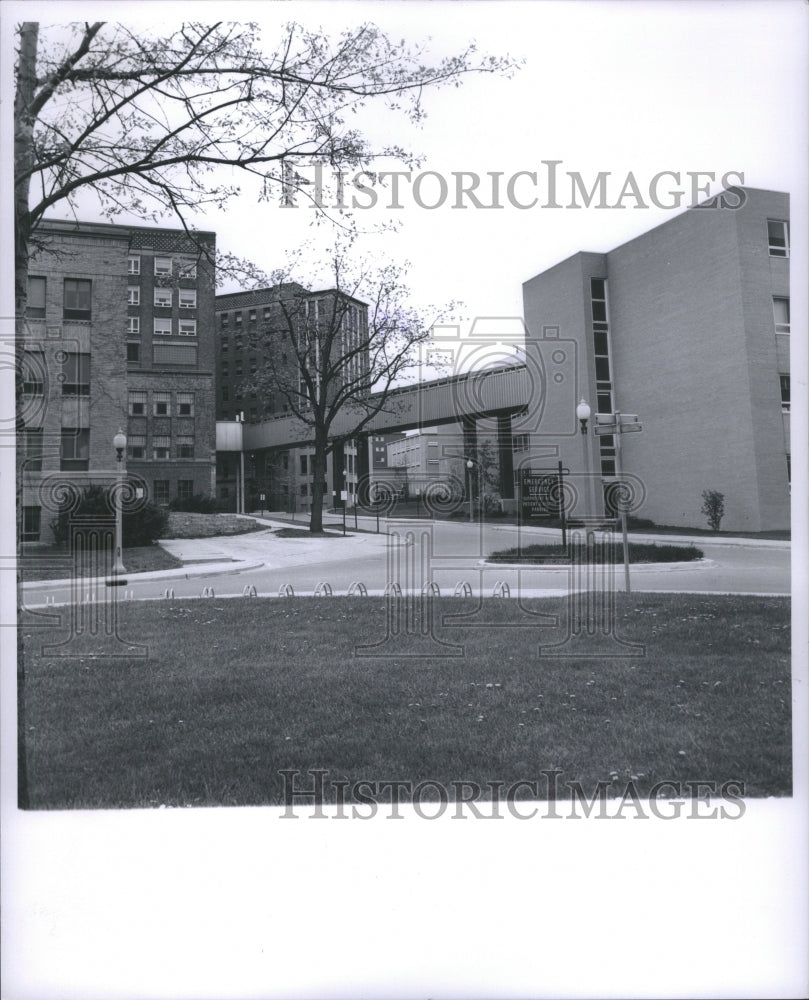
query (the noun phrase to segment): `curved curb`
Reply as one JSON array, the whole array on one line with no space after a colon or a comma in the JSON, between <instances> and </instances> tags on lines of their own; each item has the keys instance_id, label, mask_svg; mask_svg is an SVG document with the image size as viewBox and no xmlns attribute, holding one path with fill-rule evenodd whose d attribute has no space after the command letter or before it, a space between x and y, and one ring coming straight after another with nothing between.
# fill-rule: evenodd
<instances>
[{"instance_id":1,"label":"curved curb","mask_svg":"<svg viewBox=\"0 0 809 1000\"><path fill-rule=\"evenodd\" d=\"M258 569L264 565L263 561L252 560L232 561L224 562L214 561L181 567L169 570L148 571L141 573L127 573L125 579L127 584L160 579L188 579L213 575L231 575L250 570ZM23 582L22 590L71 586L75 581L74 577ZM82 585L104 585L108 576L82 578Z\"/></svg>"},{"instance_id":2,"label":"curved curb","mask_svg":"<svg viewBox=\"0 0 809 1000\"><path fill-rule=\"evenodd\" d=\"M704 569L714 568L718 565L715 560L703 558L682 562L656 563L630 563L630 572L643 571L663 572L693 568ZM518 570L533 570L546 572L571 571L572 563L556 564L530 563L509 563L491 562L484 559L478 560L477 565L493 569ZM616 569L623 569L623 562L617 562L613 564Z\"/></svg>"}]
</instances>

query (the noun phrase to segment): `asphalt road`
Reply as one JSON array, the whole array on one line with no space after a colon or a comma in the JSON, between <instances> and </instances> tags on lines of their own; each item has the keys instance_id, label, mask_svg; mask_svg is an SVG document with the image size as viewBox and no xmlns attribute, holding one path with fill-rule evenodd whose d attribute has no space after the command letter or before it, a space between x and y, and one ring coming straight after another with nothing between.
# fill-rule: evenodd
<instances>
[{"instance_id":1,"label":"asphalt road","mask_svg":"<svg viewBox=\"0 0 809 1000\"><path fill-rule=\"evenodd\" d=\"M187 578L129 580L121 596L130 599L160 598L169 586L177 598L200 596L204 587L211 587L217 597L242 595L245 588L254 588L259 595L275 596L288 583L298 595L312 594L319 583L327 583L335 593L345 593L353 582L361 582L370 591L382 592L389 580L398 579L403 589L421 589L424 583L434 580L442 594L452 594L458 584L468 582L473 592L490 596L498 583L506 583L511 594L562 594L587 584L586 578L572 575L570 568L521 568L481 564L486 553L515 546L519 534L516 526L454 522L408 521L388 524L389 535L369 533L351 534L352 522L349 518L349 536L324 540L278 539L266 533L212 539L201 552L264 563L260 567L236 573L219 571ZM630 567L632 591L764 594L788 594L790 590L790 547L756 540L713 541L695 540L706 556L703 562ZM58 604L71 600L70 586L43 583L26 592L26 606L42 605L47 597ZM616 565L611 585L620 591L624 589L623 565ZM558 534L531 530L531 540L558 538ZM682 543L681 539L659 537L658 541Z\"/></svg>"}]
</instances>

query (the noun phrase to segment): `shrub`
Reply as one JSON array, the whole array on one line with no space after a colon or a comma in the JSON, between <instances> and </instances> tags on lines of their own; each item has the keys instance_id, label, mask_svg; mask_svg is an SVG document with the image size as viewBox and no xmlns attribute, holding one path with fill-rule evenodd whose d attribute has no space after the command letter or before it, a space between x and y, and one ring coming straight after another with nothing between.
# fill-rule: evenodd
<instances>
[{"instance_id":1,"label":"shrub","mask_svg":"<svg viewBox=\"0 0 809 1000\"><path fill-rule=\"evenodd\" d=\"M150 545L164 534L168 520L167 512L153 503L149 502L134 511L124 511L122 519L122 544L123 548ZM68 545L71 535L71 519L77 516L87 517L95 515L106 518L111 517L111 509L107 501L107 489L100 485L91 485L84 490L80 501L75 509L71 510L69 506L62 509L50 523L56 545Z\"/></svg>"},{"instance_id":2,"label":"shrub","mask_svg":"<svg viewBox=\"0 0 809 1000\"><path fill-rule=\"evenodd\" d=\"M190 512L210 514L217 512L217 506L215 498L202 494L194 494L193 496L182 498L177 497L170 502L169 507L172 511Z\"/></svg>"},{"instance_id":3,"label":"shrub","mask_svg":"<svg viewBox=\"0 0 809 1000\"><path fill-rule=\"evenodd\" d=\"M706 490L702 492L703 502L701 512L706 516L709 526L712 530L719 530L721 521L724 514L724 494L715 490Z\"/></svg>"}]
</instances>

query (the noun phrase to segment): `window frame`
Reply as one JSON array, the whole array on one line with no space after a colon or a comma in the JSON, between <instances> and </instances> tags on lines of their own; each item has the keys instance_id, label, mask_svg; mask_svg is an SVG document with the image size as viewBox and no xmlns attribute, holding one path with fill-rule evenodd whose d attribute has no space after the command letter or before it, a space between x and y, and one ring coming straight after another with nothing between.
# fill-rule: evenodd
<instances>
[{"instance_id":1,"label":"window frame","mask_svg":"<svg viewBox=\"0 0 809 1000\"><path fill-rule=\"evenodd\" d=\"M197 309L197 290L180 288L178 291L178 306L180 310ZM182 301L184 297L191 297L191 302L186 302Z\"/></svg>"},{"instance_id":2,"label":"window frame","mask_svg":"<svg viewBox=\"0 0 809 1000\"><path fill-rule=\"evenodd\" d=\"M169 287L159 286L155 286L153 293L153 308L172 308L173 302L173 290Z\"/></svg>"},{"instance_id":3,"label":"window frame","mask_svg":"<svg viewBox=\"0 0 809 1000\"><path fill-rule=\"evenodd\" d=\"M89 352L65 352L64 359L62 363L62 373L65 377L62 381L62 396L90 396L91 356ZM71 362L75 367L75 371L68 374L66 370ZM69 375L76 376L69 381Z\"/></svg>"},{"instance_id":4,"label":"window frame","mask_svg":"<svg viewBox=\"0 0 809 1000\"><path fill-rule=\"evenodd\" d=\"M152 397L152 415L156 417L171 417L171 392L155 391ZM158 407L162 405L166 406L165 412L158 411Z\"/></svg>"},{"instance_id":5,"label":"window frame","mask_svg":"<svg viewBox=\"0 0 809 1000\"><path fill-rule=\"evenodd\" d=\"M129 390L128 392L128 415L138 417L142 416L145 417L148 413L148 390ZM143 409L139 412L134 408L138 405L142 405Z\"/></svg>"},{"instance_id":6,"label":"window frame","mask_svg":"<svg viewBox=\"0 0 809 1000\"><path fill-rule=\"evenodd\" d=\"M45 276L33 275L29 275L27 282L27 290L26 317L34 319L38 318L42 319L46 318L47 296L47 279ZM42 302L41 306L31 306L32 293L32 283L36 283L36 287L42 289L42 293L41 298Z\"/></svg>"},{"instance_id":7,"label":"window frame","mask_svg":"<svg viewBox=\"0 0 809 1000\"><path fill-rule=\"evenodd\" d=\"M157 461L171 461L171 435L152 435L152 460ZM165 452L165 454L159 454L159 452Z\"/></svg>"},{"instance_id":8,"label":"window frame","mask_svg":"<svg viewBox=\"0 0 809 1000\"><path fill-rule=\"evenodd\" d=\"M88 321L92 319L92 280L87 278L63 278L63 320L71 320ZM86 309L77 305L68 306L68 285L76 286L71 290L75 297L76 304L82 300L82 293L85 293L88 304Z\"/></svg>"},{"instance_id":9,"label":"window frame","mask_svg":"<svg viewBox=\"0 0 809 1000\"><path fill-rule=\"evenodd\" d=\"M141 275L141 259L140 255L129 255L128 258L127 275Z\"/></svg>"},{"instance_id":10,"label":"window frame","mask_svg":"<svg viewBox=\"0 0 809 1000\"><path fill-rule=\"evenodd\" d=\"M187 337L197 337L197 323L196 319L186 319L180 318L178 321L178 328L177 335Z\"/></svg>"},{"instance_id":11,"label":"window frame","mask_svg":"<svg viewBox=\"0 0 809 1000\"><path fill-rule=\"evenodd\" d=\"M71 428L63 427L61 431L60 446L60 471L89 471L90 437L90 428ZM72 444L70 456L66 454L66 444ZM78 454L84 452L84 456Z\"/></svg>"},{"instance_id":12,"label":"window frame","mask_svg":"<svg viewBox=\"0 0 809 1000\"><path fill-rule=\"evenodd\" d=\"M781 409L782 413L791 413L791 385L789 373L780 373L779 378L780 387Z\"/></svg>"},{"instance_id":13,"label":"window frame","mask_svg":"<svg viewBox=\"0 0 809 1000\"><path fill-rule=\"evenodd\" d=\"M770 257L775 257L783 259L788 259L790 255L789 220L771 219L767 219L768 253ZM783 234L783 246L773 240L779 239L771 231L771 226L781 226Z\"/></svg>"},{"instance_id":14,"label":"window frame","mask_svg":"<svg viewBox=\"0 0 809 1000\"><path fill-rule=\"evenodd\" d=\"M173 335L173 321L171 317L154 317L153 322L153 336L161 337ZM167 328L164 327L167 323Z\"/></svg>"},{"instance_id":15,"label":"window frame","mask_svg":"<svg viewBox=\"0 0 809 1000\"><path fill-rule=\"evenodd\" d=\"M791 331L790 328L790 296L772 296L773 308L774 329L776 334L780 334L789 335ZM786 322L779 320L778 312L776 308L776 303L785 303Z\"/></svg>"},{"instance_id":16,"label":"window frame","mask_svg":"<svg viewBox=\"0 0 809 1000\"><path fill-rule=\"evenodd\" d=\"M173 261L172 257L154 256L154 276L171 276L173 272ZM158 265L163 263L164 265L168 261L168 267Z\"/></svg>"}]
</instances>

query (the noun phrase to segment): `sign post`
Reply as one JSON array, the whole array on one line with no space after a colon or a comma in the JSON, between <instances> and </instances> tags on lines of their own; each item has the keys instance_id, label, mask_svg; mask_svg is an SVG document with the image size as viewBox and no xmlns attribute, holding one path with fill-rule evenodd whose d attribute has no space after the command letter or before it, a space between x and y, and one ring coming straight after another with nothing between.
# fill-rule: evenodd
<instances>
[{"instance_id":1,"label":"sign post","mask_svg":"<svg viewBox=\"0 0 809 1000\"><path fill-rule=\"evenodd\" d=\"M625 433L642 431L642 426L639 421L637 414L625 414L618 411L612 414L600 414L596 415L595 435L614 435L615 441L616 477L620 484L622 474L622 449L621 436ZM627 517L626 506L624 503L620 511L622 532L622 543L625 574L625 587L627 594L631 593L629 563Z\"/></svg>"}]
</instances>

